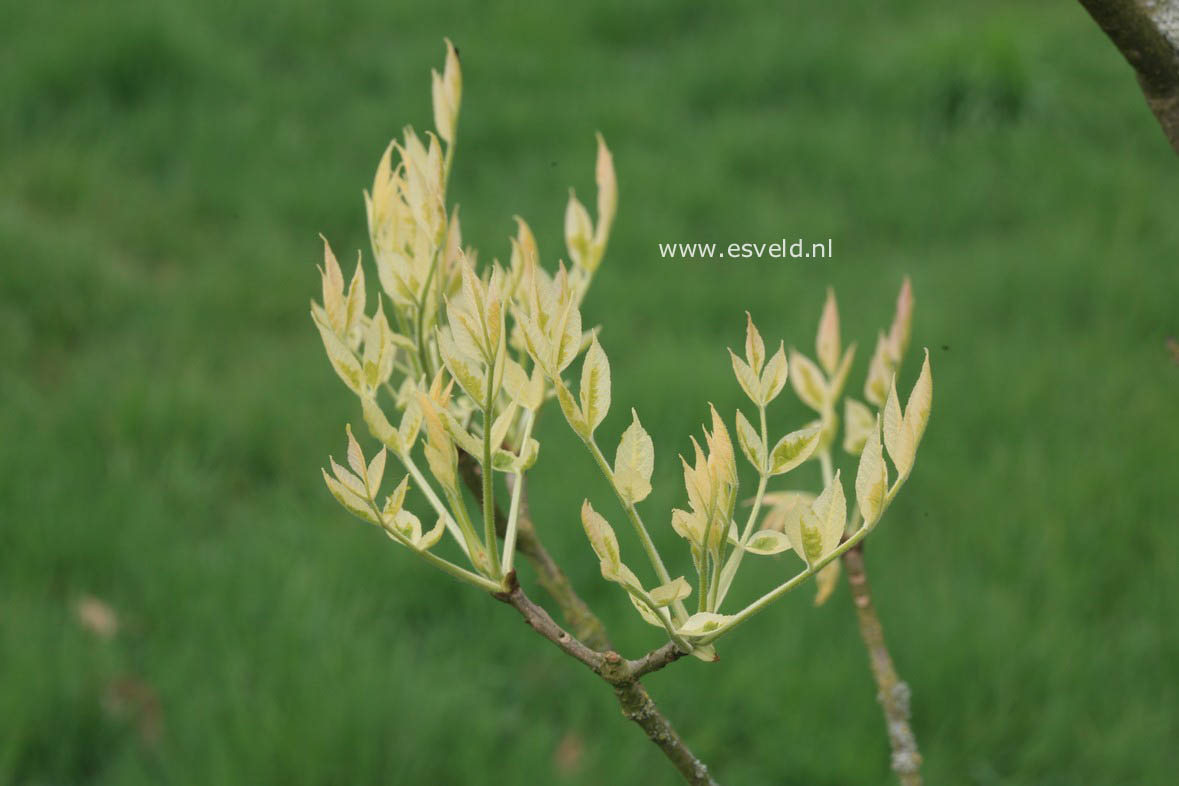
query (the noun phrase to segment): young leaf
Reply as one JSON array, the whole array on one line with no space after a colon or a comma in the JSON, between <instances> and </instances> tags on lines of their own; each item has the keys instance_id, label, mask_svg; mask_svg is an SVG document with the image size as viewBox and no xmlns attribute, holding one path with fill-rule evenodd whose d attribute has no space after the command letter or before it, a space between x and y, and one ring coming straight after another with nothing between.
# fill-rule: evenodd
<instances>
[{"instance_id":1,"label":"young leaf","mask_svg":"<svg viewBox=\"0 0 1179 786\"><path fill-rule=\"evenodd\" d=\"M396 454L401 454L403 447L398 431L394 429L384 412L373 396L361 398L364 419L371 434Z\"/></svg>"},{"instance_id":2,"label":"young leaf","mask_svg":"<svg viewBox=\"0 0 1179 786\"><path fill-rule=\"evenodd\" d=\"M766 472L766 462L765 447L758 433L739 409L736 415L736 427L738 442L746 458L759 473Z\"/></svg>"},{"instance_id":3,"label":"young leaf","mask_svg":"<svg viewBox=\"0 0 1179 786\"><path fill-rule=\"evenodd\" d=\"M580 395L581 399L581 407L591 435L605 418L611 399L611 380L608 359L595 337L586 354L582 371Z\"/></svg>"},{"instance_id":4,"label":"young leaf","mask_svg":"<svg viewBox=\"0 0 1179 786\"><path fill-rule=\"evenodd\" d=\"M661 629L665 627L663 622L649 606L643 598L633 593L628 592L627 596L644 621L651 625Z\"/></svg>"},{"instance_id":5,"label":"young leaf","mask_svg":"<svg viewBox=\"0 0 1179 786\"><path fill-rule=\"evenodd\" d=\"M816 341L816 356L828 375L834 375L839 365L841 350L840 330L838 309L833 289L828 288L826 300L820 321Z\"/></svg>"},{"instance_id":6,"label":"young leaf","mask_svg":"<svg viewBox=\"0 0 1179 786\"><path fill-rule=\"evenodd\" d=\"M893 368L888 356L888 350L887 341L882 331L878 336L876 347L870 363L864 390L865 399L870 403L878 407L884 406L893 372Z\"/></svg>"},{"instance_id":7,"label":"young leaf","mask_svg":"<svg viewBox=\"0 0 1179 786\"><path fill-rule=\"evenodd\" d=\"M837 469L833 480L812 504L810 510L814 516L814 524L819 532L821 545L817 556L810 557L812 563L836 548L841 540L847 521L846 501L840 478L840 473ZM805 545L808 537L806 530L806 517L804 514L804 526L803 537ZM808 554L812 551L808 548Z\"/></svg>"},{"instance_id":8,"label":"young leaf","mask_svg":"<svg viewBox=\"0 0 1179 786\"><path fill-rule=\"evenodd\" d=\"M620 553L617 539L613 530L603 517L594 510L588 500L584 500L581 510L581 517L584 528L592 548L602 562L604 574L607 566L616 572L621 565Z\"/></svg>"},{"instance_id":9,"label":"young leaf","mask_svg":"<svg viewBox=\"0 0 1179 786\"><path fill-rule=\"evenodd\" d=\"M690 584L681 576L668 583L652 589L648 594L657 607L665 607L678 600L682 600L690 595L692 590Z\"/></svg>"},{"instance_id":10,"label":"young leaf","mask_svg":"<svg viewBox=\"0 0 1179 786\"><path fill-rule=\"evenodd\" d=\"M706 432L706 437L709 447L709 465L718 480L733 485L737 479L735 457L730 436L726 426L713 405L709 403L712 423L712 432Z\"/></svg>"},{"instance_id":11,"label":"young leaf","mask_svg":"<svg viewBox=\"0 0 1179 786\"><path fill-rule=\"evenodd\" d=\"M419 392L419 405L424 416L427 438L424 452L430 472L446 490L453 494L458 494L457 477L457 451L434 405L426 394Z\"/></svg>"},{"instance_id":12,"label":"young leaf","mask_svg":"<svg viewBox=\"0 0 1179 786\"><path fill-rule=\"evenodd\" d=\"M882 415L883 443L900 476L905 477L911 469L915 453L915 446L908 431L905 427L897 393L895 376L894 376Z\"/></svg>"},{"instance_id":13,"label":"young leaf","mask_svg":"<svg viewBox=\"0 0 1179 786\"><path fill-rule=\"evenodd\" d=\"M814 603L816 607L821 606L830 598L837 586L839 577L841 573L841 560L833 560L820 570L816 577L817 588Z\"/></svg>"},{"instance_id":14,"label":"young leaf","mask_svg":"<svg viewBox=\"0 0 1179 786\"><path fill-rule=\"evenodd\" d=\"M565 240L570 259L575 265L584 266L589 256L589 248L593 231L592 224L588 211L575 195L571 188L565 216Z\"/></svg>"},{"instance_id":15,"label":"young leaf","mask_svg":"<svg viewBox=\"0 0 1179 786\"><path fill-rule=\"evenodd\" d=\"M361 365L354 353L344 341L327 323L328 316L313 302L312 307L312 316L323 341L328 358L334 370L347 387L360 396L365 392Z\"/></svg>"},{"instance_id":16,"label":"young leaf","mask_svg":"<svg viewBox=\"0 0 1179 786\"><path fill-rule=\"evenodd\" d=\"M821 432L821 424L815 423L790 433L780 439L773 449L769 458L770 468L769 475L776 475L785 473L797 467L811 457L819 443Z\"/></svg>"},{"instance_id":17,"label":"young leaf","mask_svg":"<svg viewBox=\"0 0 1179 786\"><path fill-rule=\"evenodd\" d=\"M925 355L921 371L908 400L905 408L904 419L905 428L909 433L914 446L914 453L922 438L931 412L932 394L932 379L929 361L929 351L925 348Z\"/></svg>"},{"instance_id":18,"label":"young leaf","mask_svg":"<svg viewBox=\"0 0 1179 786\"><path fill-rule=\"evenodd\" d=\"M328 475L325 469L323 473L324 480L330 491L340 504L352 514L369 522L375 524L379 523L367 501L355 493L338 480Z\"/></svg>"},{"instance_id":19,"label":"young leaf","mask_svg":"<svg viewBox=\"0 0 1179 786\"><path fill-rule=\"evenodd\" d=\"M822 372L810 359L795 350L791 350L790 359L790 365L794 372L789 378L796 393L801 401L812 409L819 412L823 410L828 395L826 382Z\"/></svg>"},{"instance_id":20,"label":"young leaf","mask_svg":"<svg viewBox=\"0 0 1179 786\"><path fill-rule=\"evenodd\" d=\"M564 384L559 384L556 389L559 406L571 428L584 439L588 439L591 435L586 418L572 395Z\"/></svg>"},{"instance_id":21,"label":"young leaf","mask_svg":"<svg viewBox=\"0 0 1179 786\"><path fill-rule=\"evenodd\" d=\"M747 310L747 329L745 345L745 360L755 375L760 375L765 361L765 351L764 342L758 330L754 324L750 314Z\"/></svg>"},{"instance_id":22,"label":"young leaf","mask_svg":"<svg viewBox=\"0 0 1179 786\"><path fill-rule=\"evenodd\" d=\"M352 432L350 424L346 425L346 432L348 440L347 455L348 463L354 473L364 481L367 488L366 461L362 451Z\"/></svg>"},{"instance_id":23,"label":"young leaf","mask_svg":"<svg viewBox=\"0 0 1179 786\"><path fill-rule=\"evenodd\" d=\"M445 526L446 522L444 518L439 517L434 527L430 530L422 535L414 541L414 546L420 551L427 551L439 542L445 530Z\"/></svg>"},{"instance_id":24,"label":"young leaf","mask_svg":"<svg viewBox=\"0 0 1179 786\"><path fill-rule=\"evenodd\" d=\"M652 440L640 423L636 411L632 409L632 423L623 433L616 453L614 467L614 481L620 493L630 504L634 504L646 498L651 492L652 488L650 482L654 466L654 450Z\"/></svg>"},{"instance_id":25,"label":"young leaf","mask_svg":"<svg viewBox=\"0 0 1179 786\"><path fill-rule=\"evenodd\" d=\"M842 393L847 381L855 354L857 345L854 341L845 351L838 367L833 375L828 382L828 396L832 402L836 401Z\"/></svg>"},{"instance_id":26,"label":"young leaf","mask_svg":"<svg viewBox=\"0 0 1179 786\"><path fill-rule=\"evenodd\" d=\"M762 555L772 555L785 551L791 547L789 540L783 533L773 530L763 529L753 534L744 549L752 553Z\"/></svg>"},{"instance_id":27,"label":"young leaf","mask_svg":"<svg viewBox=\"0 0 1179 786\"><path fill-rule=\"evenodd\" d=\"M368 493L362 480L351 472L338 464L334 459L329 457L329 462L334 474L341 484L354 495L367 501Z\"/></svg>"},{"instance_id":28,"label":"young leaf","mask_svg":"<svg viewBox=\"0 0 1179 786\"><path fill-rule=\"evenodd\" d=\"M731 620L731 616L708 612L699 612L690 616L678 629L677 633L684 636L700 636L717 631Z\"/></svg>"},{"instance_id":29,"label":"young leaf","mask_svg":"<svg viewBox=\"0 0 1179 786\"><path fill-rule=\"evenodd\" d=\"M369 488L372 495L375 496L379 490L386 464L387 452L386 448L382 447L374 456L367 468L367 479Z\"/></svg>"},{"instance_id":30,"label":"young leaf","mask_svg":"<svg viewBox=\"0 0 1179 786\"><path fill-rule=\"evenodd\" d=\"M778 350L770 359L761 375L759 382L759 387L761 394L761 400L764 404L768 404L776 398L784 387L788 373L788 366L783 344L780 343Z\"/></svg>"},{"instance_id":31,"label":"young leaf","mask_svg":"<svg viewBox=\"0 0 1179 786\"><path fill-rule=\"evenodd\" d=\"M845 433L843 445L844 450L853 455L858 455L862 452L866 439L877 422L870 409L858 400L847 398L845 402Z\"/></svg>"},{"instance_id":32,"label":"young leaf","mask_svg":"<svg viewBox=\"0 0 1179 786\"><path fill-rule=\"evenodd\" d=\"M856 479L856 499L866 525L873 525L878 520L883 510L888 486L888 476L887 467L883 459L878 420L869 432L861 454Z\"/></svg>"},{"instance_id":33,"label":"young leaf","mask_svg":"<svg viewBox=\"0 0 1179 786\"><path fill-rule=\"evenodd\" d=\"M439 352L447 369L463 390L473 401L481 404L486 397L486 378L481 367L481 362L472 356L460 350L453 337L452 328L443 328L436 333Z\"/></svg>"},{"instance_id":34,"label":"young leaf","mask_svg":"<svg viewBox=\"0 0 1179 786\"><path fill-rule=\"evenodd\" d=\"M612 155L600 133L595 136L598 143L595 176L597 191L597 224L593 241L596 248L590 272L596 267L604 250L617 209L617 184Z\"/></svg>"},{"instance_id":35,"label":"young leaf","mask_svg":"<svg viewBox=\"0 0 1179 786\"><path fill-rule=\"evenodd\" d=\"M691 544L702 545L704 534L704 512L696 511L689 512L681 509L672 509L671 525L674 531Z\"/></svg>"},{"instance_id":36,"label":"young leaf","mask_svg":"<svg viewBox=\"0 0 1179 786\"><path fill-rule=\"evenodd\" d=\"M384 506L381 512L382 516L392 519L402 508L408 488L409 475L406 475L390 494L386 498Z\"/></svg>"},{"instance_id":37,"label":"young leaf","mask_svg":"<svg viewBox=\"0 0 1179 786\"><path fill-rule=\"evenodd\" d=\"M762 405L762 391L759 377L746 362L729 350L735 376L745 394L756 404Z\"/></svg>"},{"instance_id":38,"label":"young leaf","mask_svg":"<svg viewBox=\"0 0 1179 786\"><path fill-rule=\"evenodd\" d=\"M888 335L888 349L894 365L899 365L909 343L914 302L910 280L906 275L897 299L894 319Z\"/></svg>"}]
</instances>

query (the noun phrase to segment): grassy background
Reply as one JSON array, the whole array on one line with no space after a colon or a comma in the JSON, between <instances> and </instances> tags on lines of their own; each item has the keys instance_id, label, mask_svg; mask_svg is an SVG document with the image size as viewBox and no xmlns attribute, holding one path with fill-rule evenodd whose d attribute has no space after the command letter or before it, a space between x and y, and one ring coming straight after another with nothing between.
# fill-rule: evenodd
<instances>
[{"instance_id":1,"label":"grassy background","mask_svg":"<svg viewBox=\"0 0 1179 786\"><path fill-rule=\"evenodd\" d=\"M490 255L505 255L514 212L529 218L549 264L558 256L566 187L592 196L593 130L602 129L613 147L622 190L616 236L584 313L603 333L615 376L614 408L601 434L617 435L636 406L657 443L656 493L644 506L682 571L689 565L664 516L680 499L677 459L713 401L729 414L740 402L723 347L738 344L747 307L770 339L810 347L825 285L838 288L847 336L869 345L907 271L918 295L914 344L932 347L935 410L915 475L867 549L879 606L899 668L914 688L914 720L931 784L1165 784L1179 766L1177 460L1179 371L1163 344L1179 327L1178 167L1121 60L1075 3L734 3L700 10L676 3L485 4L137 2L35 4L4 0L0 53L0 784L676 783L675 775L594 680L523 629L506 608L433 572L336 508L317 471L359 412L328 366L307 314L322 230L344 258L366 243L360 195L387 140L405 123L429 123L428 73L449 34L464 53L465 97L454 186L468 238ZM888 783L887 745L845 587L820 611L799 591L722 643L721 664L683 663L650 679L648 687L726 784ZM550 546L631 655L660 643L616 589L600 581L575 515L583 495L619 516L558 418L546 418L532 506ZM657 241L765 241L800 236L835 239L831 262L672 263L658 259ZM107 641L78 626L73 604L90 593L114 607L122 627ZM745 583L749 594L784 574L788 563L763 560ZM771 425L781 431L806 417L794 397L783 397Z\"/></svg>"}]
</instances>

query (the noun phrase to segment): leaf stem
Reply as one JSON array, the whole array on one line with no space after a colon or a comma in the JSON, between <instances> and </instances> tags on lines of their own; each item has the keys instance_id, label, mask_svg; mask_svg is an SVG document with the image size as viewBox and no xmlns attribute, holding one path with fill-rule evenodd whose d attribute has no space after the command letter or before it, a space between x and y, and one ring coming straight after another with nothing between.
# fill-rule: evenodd
<instances>
[{"instance_id":1,"label":"leaf stem","mask_svg":"<svg viewBox=\"0 0 1179 786\"><path fill-rule=\"evenodd\" d=\"M504 537L504 549L501 571L505 576L513 570L513 565L517 535L521 496L523 487L523 471L515 473L515 480L511 492L511 498ZM527 449L534 421L534 413L526 408L524 416L524 425L521 441L521 452Z\"/></svg>"},{"instance_id":2,"label":"leaf stem","mask_svg":"<svg viewBox=\"0 0 1179 786\"><path fill-rule=\"evenodd\" d=\"M437 514L444 519L447 530L455 540L467 558L471 560L471 552L466 538L455 518L441 501L424 475L413 460L411 455L407 452L396 454Z\"/></svg>"},{"instance_id":3,"label":"leaf stem","mask_svg":"<svg viewBox=\"0 0 1179 786\"><path fill-rule=\"evenodd\" d=\"M609 482L639 537L642 544L661 584L670 583L671 577L635 506L624 497L616 484L613 471L592 436L582 439L600 469ZM673 617L677 623L682 622L688 615L682 600L676 600L673 605L674 612Z\"/></svg>"},{"instance_id":4,"label":"leaf stem","mask_svg":"<svg viewBox=\"0 0 1179 786\"><path fill-rule=\"evenodd\" d=\"M778 598L795 588L828 564L853 548L871 531L871 527L861 526L855 533L830 553L790 579L756 600L734 615L720 628L698 639L697 644L706 644L712 642L721 635L728 632L764 609Z\"/></svg>"}]
</instances>

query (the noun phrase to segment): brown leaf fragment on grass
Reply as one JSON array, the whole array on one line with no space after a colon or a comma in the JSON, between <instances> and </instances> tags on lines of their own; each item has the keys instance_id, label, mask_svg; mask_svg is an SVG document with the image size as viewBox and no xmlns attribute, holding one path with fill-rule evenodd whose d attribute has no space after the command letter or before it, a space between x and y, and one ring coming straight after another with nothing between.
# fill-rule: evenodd
<instances>
[{"instance_id":1,"label":"brown leaf fragment on grass","mask_svg":"<svg viewBox=\"0 0 1179 786\"><path fill-rule=\"evenodd\" d=\"M83 628L103 639L111 639L117 634L119 627L118 615L110 605L98 598L90 595L84 595L75 602L74 612L78 622Z\"/></svg>"},{"instance_id":2,"label":"brown leaf fragment on grass","mask_svg":"<svg viewBox=\"0 0 1179 786\"><path fill-rule=\"evenodd\" d=\"M580 735L573 731L569 731L562 737L553 753L553 762L555 770L563 777L571 777L577 774L581 769L584 756L584 743Z\"/></svg>"}]
</instances>

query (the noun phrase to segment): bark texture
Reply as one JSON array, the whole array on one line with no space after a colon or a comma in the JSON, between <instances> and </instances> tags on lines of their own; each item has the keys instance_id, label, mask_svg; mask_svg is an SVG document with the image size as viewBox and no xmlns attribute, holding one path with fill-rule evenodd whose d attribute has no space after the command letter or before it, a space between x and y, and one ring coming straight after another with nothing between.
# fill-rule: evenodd
<instances>
[{"instance_id":1,"label":"bark texture","mask_svg":"<svg viewBox=\"0 0 1179 786\"><path fill-rule=\"evenodd\" d=\"M884 637L884 632L872 600L862 549L858 547L848 551L842 558L857 615L860 631L869 656L870 665L878 690L877 696L883 711L892 752L891 767L902 786L922 786L920 768L922 761L910 723L910 687L898 676Z\"/></svg>"},{"instance_id":2,"label":"bark texture","mask_svg":"<svg viewBox=\"0 0 1179 786\"><path fill-rule=\"evenodd\" d=\"M1179 0L1079 0L1134 69L1148 105L1160 124L1173 149L1179 154Z\"/></svg>"}]
</instances>

